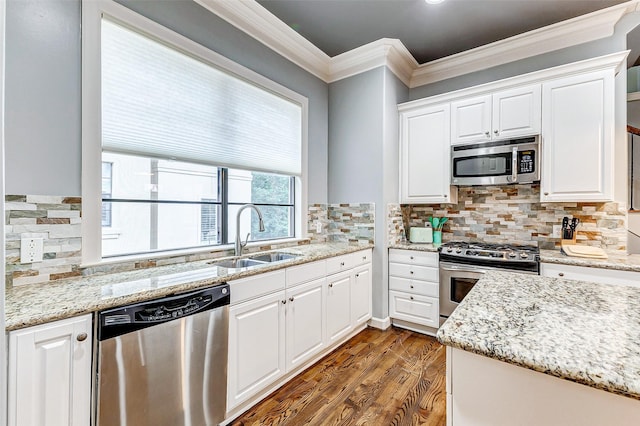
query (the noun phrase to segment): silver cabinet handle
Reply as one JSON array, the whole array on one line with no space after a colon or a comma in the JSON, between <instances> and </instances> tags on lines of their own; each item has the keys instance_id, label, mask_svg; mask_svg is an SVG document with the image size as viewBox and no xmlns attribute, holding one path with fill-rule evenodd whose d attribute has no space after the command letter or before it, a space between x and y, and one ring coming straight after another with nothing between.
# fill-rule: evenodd
<instances>
[{"instance_id":1,"label":"silver cabinet handle","mask_svg":"<svg viewBox=\"0 0 640 426\"><path fill-rule=\"evenodd\" d=\"M564 273L561 272L557 274L560 276L561 277L565 276L564 275Z\"/></svg>"},{"instance_id":2,"label":"silver cabinet handle","mask_svg":"<svg viewBox=\"0 0 640 426\"><path fill-rule=\"evenodd\" d=\"M81 342L87 339L88 336L87 333L81 333L76 336L77 341Z\"/></svg>"},{"instance_id":3,"label":"silver cabinet handle","mask_svg":"<svg viewBox=\"0 0 640 426\"><path fill-rule=\"evenodd\" d=\"M294 297L290 297L289 300L291 302L295 301L294 300Z\"/></svg>"}]
</instances>

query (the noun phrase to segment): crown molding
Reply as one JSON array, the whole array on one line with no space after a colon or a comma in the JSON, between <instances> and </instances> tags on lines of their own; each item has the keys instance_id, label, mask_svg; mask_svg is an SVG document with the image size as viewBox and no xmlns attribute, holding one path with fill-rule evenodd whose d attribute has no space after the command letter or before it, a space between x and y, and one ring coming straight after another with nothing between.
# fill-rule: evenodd
<instances>
[{"instance_id":1,"label":"crown molding","mask_svg":"<svg viewBox=\"0 0 640 426\"><path fill-rule=\"evenodd\" d=\"M640 0L634 0L554 24L420 65L399 40L386 38L381 39L331 58L254 0L193 0L198 4L220 17L284 57L327 83L334 82L385 65L408 87L413 88L560 49L611 36L617 23L625 14L640 10Z\"/></svg>"},{"instance_id":2,"label":"crown molding","mask_svg":"<svg viewBox=\"0 0 640 426\"><path fill-rule=\"evenodd\" d=\"M614 32L615 25L625 14L635 11L639 4L635 0L554 24L469 50L420 65L414 72L409 87L412 88L447 79L545 53L611 36Z\"/></svg>"},{"instance_id":3,"label":"crown molding","mask_svg":"<svg viewBox=\"0 0 640 426\"><path fill-rule=\"evenodd\" d=\"M391 70L405 85L409 85L412 75L418 64L401 41L396 39L383 38L331 58L330 73L330 78L328 82L333 82L382 66L388 66Z\"/></svg>"},{"instance_id":4,"label":"crown molding","mask_svg":"<svg viewBox=\"0 0 640 426\"><path fill-rule=\"evenodd\" d=\"M236 27L279 54L327 83L330 78L329 68L330 64L330 57L310 42L272 14L255 0L193 0L198 4Z\"/></svg>"}]
</instances>

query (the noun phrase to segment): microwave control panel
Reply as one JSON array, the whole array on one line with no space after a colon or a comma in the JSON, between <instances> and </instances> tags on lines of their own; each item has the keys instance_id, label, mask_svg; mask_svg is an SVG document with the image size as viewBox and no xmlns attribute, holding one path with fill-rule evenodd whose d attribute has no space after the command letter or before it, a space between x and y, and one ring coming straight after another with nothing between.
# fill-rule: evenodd
<instances>
[{"instance_id":1,"label":"microwave control panel","mask_svg":"<svg viewBox=\"0 0 640 426\"><path fill-rule=\"evenodd\" d=\"M535 156L535 151L531 150L527 150L525 151L518 151L518 161L519 167L518 174L532 173L534 172Z\"/></svg>"}]
</instances>

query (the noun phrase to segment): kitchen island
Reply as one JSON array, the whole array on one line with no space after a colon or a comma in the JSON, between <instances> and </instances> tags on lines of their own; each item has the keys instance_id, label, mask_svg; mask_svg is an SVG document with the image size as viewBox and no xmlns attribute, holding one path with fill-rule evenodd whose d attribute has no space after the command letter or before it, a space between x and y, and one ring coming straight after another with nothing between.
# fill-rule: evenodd
<instances>
[{"instance_id":1,"label":"kitchen island","mask_svg":"<svg viewBox=\"0 0 640 426\"><path fill-rule=\"evenodd\" d=\"M640 289L636 288L511 273L491 271L480 280L438 332L438 340L447 346L447 415L449 425L600 425L604 424L627 425L640 425Z\"/></svg>"}]
</instances>

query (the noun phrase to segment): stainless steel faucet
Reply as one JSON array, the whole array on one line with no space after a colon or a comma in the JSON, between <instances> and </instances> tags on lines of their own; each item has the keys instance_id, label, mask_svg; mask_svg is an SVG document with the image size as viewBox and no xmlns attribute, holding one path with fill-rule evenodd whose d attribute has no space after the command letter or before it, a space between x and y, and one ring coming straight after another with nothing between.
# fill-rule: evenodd
<instances>
[{"instance_id":1,"label":"stainless steel faucet","mask_svg":"<svg viewBox=\"0 0 640 426\"><path fill-rule=\"evenodd\" d=\"M240 217L243 210L247 208L253 208L256 212L258 216L259 222L259 232L264 232L265 230L262 214L258 207L253 204L246 204L241 206L237 213L236 218L236 227L235 250L235 256L241 256L243 248L247 245L250 234L249 232L243 244L240 237Z\"/></svg>"}]
</instances>

